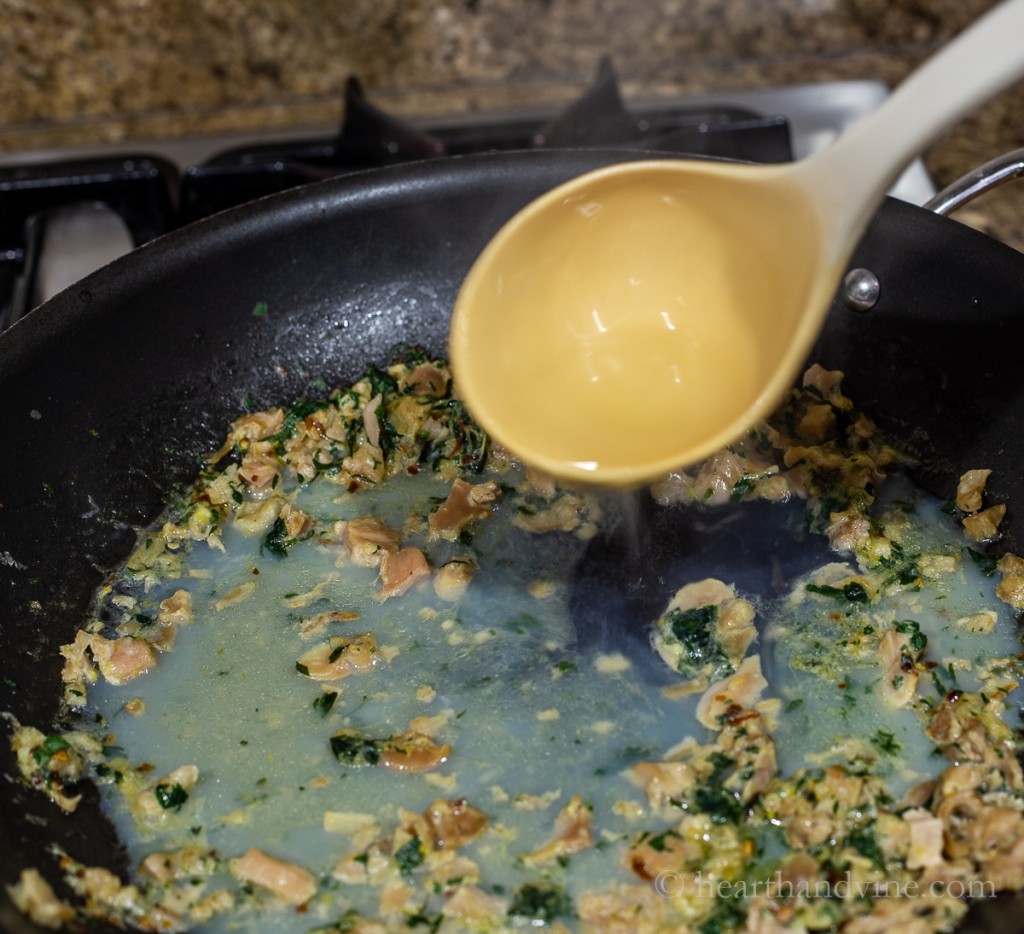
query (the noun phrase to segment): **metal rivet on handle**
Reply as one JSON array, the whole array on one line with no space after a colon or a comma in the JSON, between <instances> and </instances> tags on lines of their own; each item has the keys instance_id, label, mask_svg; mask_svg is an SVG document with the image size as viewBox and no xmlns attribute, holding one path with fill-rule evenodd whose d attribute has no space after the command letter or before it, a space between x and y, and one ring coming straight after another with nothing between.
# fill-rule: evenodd
<instances>
[{"instance_id":1,"label":"metal rivet on handle","mask_svg":"<svg viewBox=\"0 0 1024 934\"><path fill-rule=\"evenodd\" d=\"M847 273L843 281L842 296L848 307L855 311L864 312L874 307L880 297L880 283L877 277L867 269L861 268L856 268Z\"/></svg>"}]
</instances>

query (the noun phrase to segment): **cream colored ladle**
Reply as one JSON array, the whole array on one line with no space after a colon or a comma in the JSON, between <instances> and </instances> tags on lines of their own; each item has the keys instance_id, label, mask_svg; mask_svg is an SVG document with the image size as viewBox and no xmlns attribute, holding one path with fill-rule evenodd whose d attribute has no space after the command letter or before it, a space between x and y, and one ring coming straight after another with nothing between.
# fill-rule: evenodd
<instances>
[{"instance_id":1,"label":"cream colored ladle","mask_svg":"<svg viewBox=\"0 0 1024 934\"><path fill-rule=\"evenodd\" d=\"M907 79L888 100L823 151L797 163L767 166L670 159L619 164L584 175L542 196L514 217L485 248L466 278L454 308L449 347L457 389L485 430L530 465L566 479L632 487L703 458L738 438L774 407L796 376L819 331L844 268L869 219L902 168L955 121L1024 74L1024 0L1010 0L993 9Z\"/></svg>"}]
</instances>

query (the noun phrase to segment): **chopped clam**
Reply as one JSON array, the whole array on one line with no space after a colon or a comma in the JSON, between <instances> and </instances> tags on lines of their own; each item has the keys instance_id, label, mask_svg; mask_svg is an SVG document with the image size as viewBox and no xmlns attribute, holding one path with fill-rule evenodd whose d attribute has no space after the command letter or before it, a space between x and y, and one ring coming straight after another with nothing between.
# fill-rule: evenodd
<instances>
[{"instance_id":1,"label":"chopped clam","mask_svg":"<svg viewBox=\"0 0 1024 934\"><path fill-rule=\"evenodd\" d=\"M460 600L464 595L477 570L476 562L472 558L464 557L455 557L440 567L434 575L433 588L438 597L448 602L454 602Z\"/></svg>"},{"instance_id":2,"label":"chopped clam","mask_svg":"<svg viewBox=\"0 0 1024 934\"><path fill-rule=\"evenodd\" d=\"M90 642L91 653L105 680L114 685L122 685L138 677L156 665L156 659L152 647L146 641L128 636L115 639L108 639L98 634L92 634Z\"/></svg>"},{"instance_id":3,"label":"chopped clam","mask_svg":"<svg viewBox=\"0 0 1024 934\"><path fill-rule=\"evenodd\" d=\"M376 640L372 633L368 632L352 637L336 637L316 646L301 656L297 663L301 671L312 679L320 681L332 681L339 680L357 672L364 671L377 665L381 660Z\"/></svg>"},{"instance_id":4,"label":"chopped clam","mask_svg":"<svg viewBox=\"0 0 1024 934\"><path fill-rule=\"evenodd\" d=\"M580 795L574 795L556 817L553 838L539 849L523 856L522 861L529 866L549 862L561 857L566 857L590 848L594 843L591 821L591 811Z\"/></svg>"},{"instance_id":5,"label":"chopped clam","mask_svg":"<svg viewBox=\"0 0 1024 934\"><path fill-rule=\"evenodd\" d=\"M970 516L966 516L962 521L965 533L969 539L980 543L990 541L996 538L999 533L999 526L1006 513L1006 506L1002 504L996 504Z\"/></svg>"},{"instance_id":6,"label":"chopped clam","mask_svg":"<svg viewBox=\"0 0 1024 934\"><path fill-rule=\"evenodd\" d=\"M447 762L452 748L447 744L439 744L423 734L411 731L381 743L380 762L387 768L394 771L415 773L433 770Z\"/></svg>"},{"instance_id":7,"label":"chopped clam","mask_svg":"<svg viewBox=\"0 0 1024 934\"><path fill-rule=\"evenodd\" d=\"M192 596L190 592L180 588L159 604L158 622L167 625L186 625L193 622L194 616Z\"/></svg>"},{"instance_id":8,"label":"chopped clam","mask_svg":"<svg viewBox=\"0 0 1024 934\"><path fill-rule=\"evenodd\" d=\"M973 469L966 472L961 476L956 489L956 505L959 510L966 513L973 513L980 510L983 502L983 495L987 481L992 472L988 469Z\"/></svg>"},{"instance_id":9,"label":"chopped clam","mask_svg":"<svg viewBox=\"0 0 1024 934\"><path fill-rule=\"evenodd\" d=\"M490 516L499 494L498 484L493 481L472 485L461 479L456 479L446 500L428 519L429 534L433 538L440 538L450 541L455 541L466 526L473 522Z\"/></svg>"},{"instance_id":10,"label":"chopped clam","mask_svg":"<svg viewBox=\"0 0 1024 934\"><path fill-rule=\"evenodd\" d=\"M752 708L768 684L762 673L760 659L757 655L745 659L734 674L711 685L698 702L697 711L697 719L705 726L712 729L718 729L721 725L721 718L732 708Z\"/></svg>"},{"instance_id":11,"label":"chopped clam","mask_svg":"<svg viewBox=\"0 0 1024 934\"><path fill-rule=\"evenodd\" d=\"M241 857L232 861L230 865L232 873L242 882L253 884L265 889L289 903L299 905L306 903L317 893L317 882L310 872L299 866L276 859L253 847Z\"/></svg>"},{"instance_id":12,"label":"chopped clam","mask_svg":"<svg viewBox=\"0 0 1024 934\"><path fill-rule=\"evenodd\" d=\"M58 930L75 919L76 913L72 907L57 897L53 889L35 868L22 870L18 881L7 889L15 906L38 926Z\"/></svg>"},{"instance_id":13,"label":"chopped clam","mask_svg":"<svg viewBox=\"0 0 1024 934\"><path fill-rule=\"evenodd\" d=\"M392 529L382 520L375 516L363 516L338 524L344 528L342 534L351 562L366 567L378 567L384 555L399 551L401 537L399 533Z\"/></svg>"},{"instance_id":14,"label":"chopped clam","mask_svg":"<svg viewBox=\"0 0 1024 934\"><path fill-rule=\"evenodd\" d=\"M921 651L912 646L909 634L892 627L883 632L879 648L882 667L882 677L880 683L881 695L891 707L903 707L910 703L916 694L919 676L915 663Z\"/></svg>"},{"instance_id":15,"label":"chopped clam","mask_svg":"<svg viewBox=\"0 0 1024 934\"><path fill-rule=\"evenodd\" d=\"M395 553L385 552L380 563L380 578L382 585L378 593L378 599L382 601L405 594L423 579L430 576L430 568L422 551L415 547L409 546Z\"/></svg>"}]
</instances>

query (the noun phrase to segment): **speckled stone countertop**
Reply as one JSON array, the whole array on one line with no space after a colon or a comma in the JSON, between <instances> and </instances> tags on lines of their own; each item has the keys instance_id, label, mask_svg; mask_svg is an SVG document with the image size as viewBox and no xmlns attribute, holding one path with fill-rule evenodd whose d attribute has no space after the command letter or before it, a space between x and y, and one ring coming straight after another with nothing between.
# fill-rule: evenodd
<instances>
[{"instance_id":1,"label":"speckled stone countertop","mask_svg":"<svg viewBox=\"0 0 1024 934\"><path fill-rule=\"evenodd\" d=\"M345 78L358 74L374 101L401 115L428 116L551 105L568 101L590 82L601 54L612 56L627 99L818 81L873 78L894 85L930 53L993 4L991 0L103 0L0 0L0 150L11 151L127 140L140 141L286 127L325 126L337 122ZM955 129L927 154L926 163L938 187L997 154L1024 146L1024 84L1006 92ZM980 200L959 215L1024 250L1024 186L1024 181Z\"/></svg>"}]
</instances>

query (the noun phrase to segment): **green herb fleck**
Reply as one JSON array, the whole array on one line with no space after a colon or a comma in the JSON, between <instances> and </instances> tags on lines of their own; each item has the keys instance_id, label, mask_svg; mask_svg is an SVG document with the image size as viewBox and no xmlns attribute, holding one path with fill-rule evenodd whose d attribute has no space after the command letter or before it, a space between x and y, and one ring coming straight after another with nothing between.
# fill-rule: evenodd
<instances>
[{"instance_id":1,"label":"green herb fleck","mask_svg":"<svg viewBox=\"0 0 1024 934\"><path fill-rule=\"evenodd\" d=\"M990 577L994 575L997 569L997 561L995 558L973 549L969 548L967 550L970 557L984 577Z\"/></svg>"},{"instance_id":2,"label":"green herb fleck","mask_svg":"<svg viewBox=\"0 0 1024 934\"><path fill-rule=\"evenodd\" d=\"M742 805L737 796L733 793L721 787L714 787L702 786L695 791L694 798L694 804L702 811L710 816L714 823L738 822L742 814Z\"/></svg>"},{"instance_id":3,"label":"green herb fleck","mask_svg":"<svg viewBox=\"0 0 1024 934\"><path fill-rule=\"evenodd\" d=\"M39 765L46 767L53 756L57 753L66 750L70 748L69 743L59 734L50 734L45 739L41 745L33 749L32 753L33 757Z\"/></svg>"},{"instance_id":4,"label":"green herb fleck","mask_svg":"<svg viewBox=\"0 0 1024 934\"><path fill-rule=\"evenodd\" d=\"M444 920L444 914L429 915L422 911L419 911L406 917L406 926L410 928L425 927L430 934L436 934Z\"/></svg>"},{"instance_id":5,"label":"green herb fleck","mask_svg":"<svg viewBox=\"0 0 1024 934\"><path fill-rule=\"evenodd\" d=\"M715 626L718 616L718 606L713 604L687 610L675 609L665 614L657 623L668 643L675 641L679 644L680 653L676 668L682 673L694 678L706 666L711 666L710 680L717 680L732 673L735 668L725 654L715 634Z\"/></svg>"},{"instance_id":6,"label":"green herb fleck","mask_svg":"<svg viewBox=\"0 0 1024 934\"><path fill-rule=\"evenodd\" d=\"M901 745L896 739L892 732L879 729L870 739L870 742L881 752L888 755L896 755L901 749Z\"/></svg>"},{"instance_id":7,"label":"green herb fleck","mask_svg":"<svg viewBox=\"0 0 1024 934\"><path fill-rule=\"evenodd\" d=\"M724 776L735 764L733 759L721 752L716 751L705 757L705 762L711 765L713 770L707 781L710 784L719 784Z\"/></svg>"},{"instance_id":8,"label":"green herb fleck","mask_svg":"<svg viewBox=\"0 0 1024 934\"><path fill-rule=\"evenodd\" d=\"M539 619L528 613L522 612L516 615L507 621L506 625L514 632L518 634L525 634L530 631L538 629L540 625Z\"/></svg>"},{"instance_id":9,"label":"green herb fleck","mask_svg":"<svg viewBox=\"0 0 1024 934\"><path fill-rule=\"evenodd\" d=\"M715 899L713 911L701 924L699 928L700 934L729 934L743 928L747 917L747 912L744 900L737 897L719 897Z\"/></svg>"},{"instance_id":10,"label":"green herb fleck","mask_svg":"<svg viewBox=\"0 0 1024 934\"><path fill-rule=\"evenodd\" d=\"M664 852L668 849L668 839L670 836L678 839L680 834L670 829L650 838L645 841L649 847L659 853Z\"/></svg>"},{"instance_id":11,"label":"green herb fleck","mask_svg":"<svg viewBox=\"0 0 1024 934\"><path fill-rule=\"evenodd\" d=\"M300 541L303 541L312 536L312 530L300 540L288 536L286 523L282 518L278 517L262 540L260 547L260 555L265 550L276 557L281 558L287 557L289 549Z\"/></svg>"},{"instance_id":12,"label":"green herb fleck","mask_svg":"<svg viewBox=\"0 0 1024 934\"><path fill-rule=\"evenodd\" d=\"M862 584L856 581L850 581L842 587L809 583L805 587L807 592L816 594L839 600L845 600L852 603L869 603L869 594Z\"/></svg>"},{"instance_id":13,"label":"green herb fleck","mask_svg":"<svg viewBox=\"0 0 1024 934\"><path fill-rule=\"evenodd\" d=\"M334 706L338 696L338 692L331 691L323 693L312 702L313 709L319 711L322 717L326 717Z\"/></svg>"},{"instance_id":14,"label":"green herb fleck","mask_svg":"<svg viewBox=\"0 0 1024 934\"><path fill-rule=\"evenodd\" d=\"M560 917L570 917L573 913L572 901L560 886L546 883L527 883L517 888L507 913L509 917L526 920L533 925L548 924Z\"/></svg>"},{"instance_id":15,"label":"green herb fleck","mask_svg":"<svg viewBox=\"0 0 1024 934\"><path fill-rule=\"evenodd\" d=\"M188 799L189 795L187 791L178 783L171 785L161 783L156 786L154 790L154 794L161 808L168 810L179 810Z\"/></svg>"},{"instance_id":16,"label":"green herb fleck","mask_svg":"<svg viewBox=\"0 0 1024 934\"><path fill-rule=\"evenodd\" d=\"M758 478L754 476L743 476L735 483L730 492L730 501L735 503L740 501L755 490Z\"/></svg>"},{"instance_id":17,"label":"green herb fleck","mask_svg":"<svg viewBox=\"0 0 1024 934\"><path fill-rule=\"evenodd\" d=\"M897 632L910 636L908 642L910 647L914 652L919 653L923 651L927 645L928 640L924 633L920 632L920 624L913 620L904 620L893 623Z\"/></svg>"},{"instance_id":18,"label":"green herb fleck","mask_svg":"<svg viewBox=\"0 0 1024 934\"><path fill-rule=\"evenodd\" d=\"M848 834L846 843L863 856L871 860L879 869L885 869L884 856L878 846L872 827L870 826L856 828Z\"/></svg>"},{"instance_id":19,"label":"green herb fleck","mask_svg":"<svg viewBox=\"0 0 1024 934\"><path fill-rule=\"evenodd\" d=\"M403 876L409 876L425 860L420 838L414 835L394 853L394 860Z\"/></svg>"},{"instance_id":20,"label":"green herb fleck","mask_svg":"<svg viewBox=\"0 0 1024 934\"><path fill-rule=\"evenodd\" d=\"M396 381L385 371L372 364L369 364L364 375L369 382L371 387L371 399L379 394L383 396L398 393L398 387Z\"/></svg>"},{"instance_id":21,"label":"green herb fleck","mask_svg":"<svg viewBox=\"0 0 1024 934\"><path fill-rule=\"evenodd\" d=\"M339 762L348 765L358 766L365 765L374 766L378 764L381 753L376 741L353 733L342 733L331 737L330 742L330 748L332 753Z\"/></svg>"}]
</instances>

